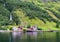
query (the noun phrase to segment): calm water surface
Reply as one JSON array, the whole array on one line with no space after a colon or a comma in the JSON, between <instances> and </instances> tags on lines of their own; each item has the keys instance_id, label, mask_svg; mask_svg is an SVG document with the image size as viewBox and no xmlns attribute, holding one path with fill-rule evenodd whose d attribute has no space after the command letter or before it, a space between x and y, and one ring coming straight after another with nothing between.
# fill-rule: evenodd
<instances>
[{"instance_id":1,"label":"calm water surface","mask_svg":"<svg viewBox=\"0 0 60 42\"><path fill-rule=\"evenodd\" d=\"M60 32L24 32L26 33L20 32L0 32L0 42L60 42Z\"/></svg>"}]
</instances>

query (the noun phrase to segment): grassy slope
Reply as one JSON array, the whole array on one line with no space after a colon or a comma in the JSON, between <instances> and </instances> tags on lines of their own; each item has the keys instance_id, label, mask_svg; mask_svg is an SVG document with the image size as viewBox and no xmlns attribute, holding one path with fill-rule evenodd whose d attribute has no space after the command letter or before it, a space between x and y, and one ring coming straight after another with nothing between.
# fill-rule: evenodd
<instances>
[{"instance_id":1,"label":"grassy slope","mask_svg":"<svg viewBox=\"0 0 60 42\"><path fill-rule=\"evenodd\" d=\"M30 25L35 25L36 24L39 28L42 28L43 30L53 29L53 30L57 30L58 28L56 28L56 22L55 22L53 20L51 22L46 19L52 20L48 17L47 16L50 16L51 18L60 21L60 18L58 16L60 14L59 10L57 8L60 8L60 3L59 2L50 2L46 4L36 0L29 0L29 1L27 1L28 2L32 3L33 2L33 5L31 4L32 5L31 7L34 5L35 5L34 7L37 6L37 8L39 8L40 9L39 12L41 12L41 13L38 13L39 17L37 17L35 16L35 19L34 18L30 19L30 16L26 16L26 14L30 12L31 13L31 16L33 14L33 16L37 14L38 10L35 9L35 10L31 10L31 8L30 7L27 7L27 5L26 4L23 4L23 5L18 0L9 0L9 1L7 0L8 3L15 4L16 5L18 4L19 5L19 4L22 5L22 7L17 8L12 12L15 13L17 15L17 17L19 17L19 19L21 21L21 25L27 25L30 24ZM46 23L43 22L40 18L43 18L45 20ZM46 16L44 16L45 14L48 14ZM54 14L57 13L57 16ZM25 7L23 5L26 5ZM46 11L46 13L43 12ZM43 15L43 17L40 16ZM47 18L44 18L44 17L47 17ZM28 12L25 12L28 11ZM51 10L53 10L51 11ZM34 12L36 12L34 13ZM25 1L26 2L26 1ZM29 3L28 3L29 4ZM57 5L57 6L56 5ZM47 11L48 10L48 11ZM52 12L53 11L53 12ZM55 12L55 13L54 13ZM36 14L35 14L36 13ZM39 14L40 14L40 15Z\"/></svg>"},{"instance_id":2,"label":"grassy slope","mask_svg":"<svg viewBox=\"0 0 60 42\"><path fill-rule=\"evenodd\" d=\"M29 17L27 15L25 18L25 14L27 14L23 12L25 11L20 8L20 10L18 9L15 11L18 16L20 19L22 24L26 24L24 23L34 25L35 24L40 28L45 29L43 30L54 29L58 29L56 27L56 23L54 22L50 22L45 19L43 19L47 22L46 23L45 25L44 22L38 18L36 16L35 19L29 19ZM41 9L46 11L48 14L49 15L54 19L59 20L60 20L60 19L57 18L54 14L54 13L48 10L48 11L44 8L50 6L43 3L41 3L37 1L33 1L34 4L41 8ZM52 8L59 7L54 5L58 5L57 4L53 5L55 4L52 5L55 7L50 7ZM31 2L32 2L32 1L28 1ZM51 4L51 3L50 2L50 4ZM40 6L38 6L38 5L39 5ZM49 9L49 8L48 7L48 9ZM57 10L56 9L56 11L57 11Z\"/></svg>"}]
</instances>

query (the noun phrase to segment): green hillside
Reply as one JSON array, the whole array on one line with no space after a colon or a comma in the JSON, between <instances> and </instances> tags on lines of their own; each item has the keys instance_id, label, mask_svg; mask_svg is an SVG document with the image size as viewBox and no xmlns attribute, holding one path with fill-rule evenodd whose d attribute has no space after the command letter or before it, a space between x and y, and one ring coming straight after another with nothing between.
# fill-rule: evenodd
<instances>
[{"instance_id":1,"label":"green hillside","mask_svg":"<svg viewBox=\"0 0 60 42\"><path fill-rule=\"evenodd\" d=\"M55 30L60 28L60 4L59 0L0 0L0 26L3 26L7 25L5 26L10 25L25 25L26 26L31 25L29 26L37 25L39 29L40 28L46 30L48 30L50 28L54 30L55 28ZM12 15L12 20L10 20L10 15Z\"/></svg>"}]
</instances>

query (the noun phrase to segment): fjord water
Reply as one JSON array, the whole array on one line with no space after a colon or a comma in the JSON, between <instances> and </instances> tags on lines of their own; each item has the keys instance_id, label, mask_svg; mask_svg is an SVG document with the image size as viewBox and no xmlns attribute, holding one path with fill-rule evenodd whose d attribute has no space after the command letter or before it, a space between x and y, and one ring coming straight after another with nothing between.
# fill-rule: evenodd
<instances>
[{"instance_id":1,"label":"fjord water","mask_svg":"<svg viewBox=\"0 0 60 42\"><path fill-rule=\"evenodd\" d=\"M20 32L0 32L0 42L60 42L59 38L60 40L60 32L24 32L26 33Z\"/></svg>"}]
</instances>

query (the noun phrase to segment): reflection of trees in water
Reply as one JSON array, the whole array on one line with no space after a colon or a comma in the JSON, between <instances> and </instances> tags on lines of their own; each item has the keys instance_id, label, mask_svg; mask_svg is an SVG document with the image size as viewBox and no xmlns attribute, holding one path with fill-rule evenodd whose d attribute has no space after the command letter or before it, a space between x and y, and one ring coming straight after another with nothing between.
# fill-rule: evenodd
<instances>
[{"instance_id":1,"label":"reflection of trees in water","mask_svg":"<svg viewBox=\"0 0 60 42\"><path fill-rule=\"evenodd\" d=\"M60 36L59 32L56 32L56 42L60 42Z\"/></svg>"},{"instance_id":2,"label":"reflection of trees in water","mask_svg":"<svg viewBox=\"0 0 60 42\"><path fill-rule=\"evenodd\" d=\"M0 42L9 42L9 33L7 32L0 32Z\"/></svg>"},{"instance_id":3,"label":"reflection of trees in water","mask_svg":"<svg viewBox=\"0 0 60 42\"><path fill-rule=\"evenodd\" d=\"M40 38L41 42L56 42L56 32L44 32L43 34L42 41Z\"/></svg>"},{"instance_id":4,"label":"reflection of trees in water","mask_svg":"<svg viewBox=\"0 0 60 42\"><path fill-rule=\"evenodd\" d=\"M42 41L43 32L29 32L27 33L28 39L28 41L31 42L38 42Z\"/></svg>"},{"instance_id":5,"label":"reflection of trees in water","mask_svg":"<svg viewBox=\"0 0 60 42\"><path fill-rule=\"evenodd\" d=\"M10 34L11 37L10 42L59 42L60 40L59 41L60 37L60 36L59 32L24 32L26 33L18 32L13 32L11 36Z\"/></svg>"}]
</instances>

